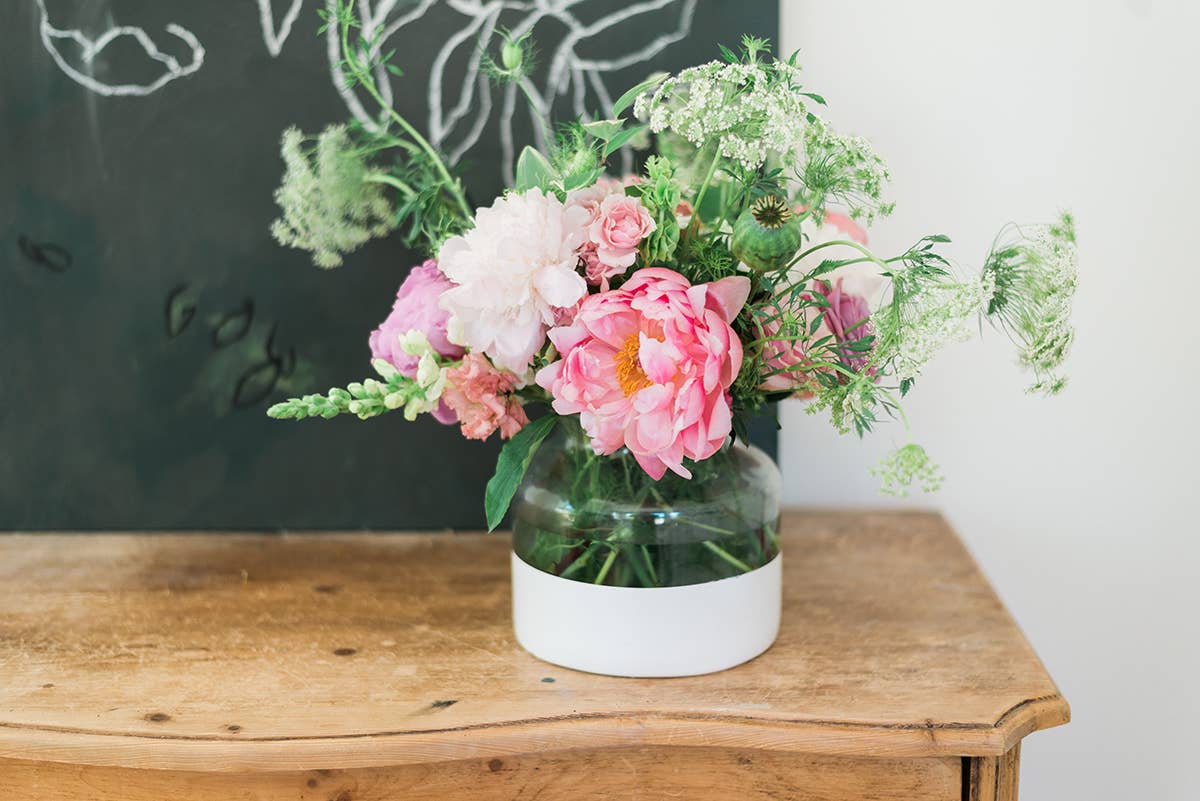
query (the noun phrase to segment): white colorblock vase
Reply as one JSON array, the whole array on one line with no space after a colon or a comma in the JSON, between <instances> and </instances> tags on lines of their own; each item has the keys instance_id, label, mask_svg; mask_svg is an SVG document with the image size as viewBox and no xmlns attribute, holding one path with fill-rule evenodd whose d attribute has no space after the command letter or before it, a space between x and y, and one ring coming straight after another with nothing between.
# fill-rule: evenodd
<instances>
[{"instance_id":1,"label":"white colorblock vase","mask_svg":"<svg viewBox=\"0 0 1200 801\"><path fill-rule=\"evenodd\" d=\"M781 606L781 555L751 572L708 582L670 587L610 587L561 578L531 567L514 553L512 557L513 617L516 636L521 645L534 656L560 666L604 675L635 677L679 677L717 672L743 663L766 651L778 635Z\"/></svg>"},{"instance_id":2,"label":"white colorblock vase","mask_svg":"<svg viewBox=\"0 0 1200 801\"><path fill-rule=\"evenodd\" d=\"M722 670L752 659L772 645L778 630L781 606L779 532L781 479L775 463L762 450L730 441L706 459L688 462L686 476L669 471L654 477L625 448L608 455L597 454L578 422L566 417L534 454L514 499L512 578L514 623L518 641L535 656L564 667L617 676L656 677L697 675Z\"/></svg>"}]
</instances>

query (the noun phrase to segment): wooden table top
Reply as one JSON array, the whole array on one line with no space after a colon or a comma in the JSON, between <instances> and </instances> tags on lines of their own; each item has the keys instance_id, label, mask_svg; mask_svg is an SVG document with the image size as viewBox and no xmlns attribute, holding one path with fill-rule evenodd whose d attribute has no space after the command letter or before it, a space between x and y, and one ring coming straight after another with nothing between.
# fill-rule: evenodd
<instances>
[{"instance_id":1,"label":"wooden table top","mask_svg":"<svg viewBox=\"0 0 1200 801\"><path fill-rule=\"evenodd\" d=\"M660 680L621 679L585 674L541 663L517 646L510 627L507 536L470 534L13 534L0 536L0 757L174 770L232 770L371 766L511 755L543 750L614 745L697 745L896 757L1001 755L1028 733L1068 721L1068 705L957 537L939 516L922 513L803 513L784 517L784 618L777 644L751 663L711 676Z\"/></svg>"}]
</instances>

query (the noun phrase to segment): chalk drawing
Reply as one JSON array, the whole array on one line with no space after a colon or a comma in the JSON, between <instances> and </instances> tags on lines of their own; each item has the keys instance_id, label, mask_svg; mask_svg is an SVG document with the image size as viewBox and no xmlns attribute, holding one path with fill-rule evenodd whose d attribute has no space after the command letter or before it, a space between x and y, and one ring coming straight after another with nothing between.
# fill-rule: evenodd
<instances>
[{"instance_id":1,"label":"chalk drawing","mask_svg":"<svg viewBox=\"0 0 1200 801\"><path fill-rule=\"evenodd\" d=\"M495 106L493 85L481 71L479 53L495 43L497 30L502 23L517 38L541 23L551 21L566 32L553 47L540 85L526 78L519 89L532 103L529 113L536 144L545 150L545 123L558 100L567 104L573 117L611 106L612 99L604 80L605 74L646 62L689 34L699 0L646 0L630 3L585 25L577 13L589 0L355 0L364 38L379 34L370 57L376 60L395 36L439 5L463 17L462 25L443 42L431 63L425 94L428 113L426 129L429 140L456 164L479 142ZM44 0L35 0L41 15L40 32L43 44L60 69L73 80L102 96L146 96L174 80L195 73L204 64L205 50L191 30L169 23L164 30L184 42L191 54L186 64L161 50L142 27L115 25L93 40L77 29L59 28L51 24ZM135 39L148 58L163 65L162 75L148 83L107 83L96 78L91 65L108 44L122 37ZM584 57L577 50L595 37L623 26L632 33L643 15L674 10L674 22L647 44L602 59ZM369 129L381 128L385 114L372 99L365 100L345 82L338 66L341 60L338 26L330 26L326 33L326 53L332 81L350 114ZM271 0L256 0L264 43L272 58L279 55L305 2L293 0L277 25ZM499 113L502 176L511 183L515 148L514 124L518 87L511 84L502 88ZM381 99L390 106L394 100L392 77L381 65L374 72ZM457 88L448 86L447 72L465 73ZM628 170L632 158L626 148L622 154L622 168ZM622 39L619 34L606 43L610 53ZM71 42L78 50L77 54L63 52ZM336 0L325 0L332 10Z\"/></svg>"},{"instance_id":2,"label":"chalk drawing","mask_svg":"<svg viewBox=\"0 0 1200 801\"><path fill-rule=\"evenodd\" d=\"M60 29L51 24L44 0L35 0L41 16L39 27L42 42L59 68L74 81L96 93L105 96L146 96L174 80L194 73L203 65L205 50L192 32L175 23L166 24L165 31L183 41L190 51L190 61L183 65L174 57L162 51L142 28L134 26L114 26L93 40L77 29ZM163 65L164 71L156 80L144 84L131 83L117 84L97 80L92 73L92 65L95 59L110 43L123 37L132 38L140 45L148 58ZM73 42L78 48L78 57L88 72L83 72L74 67L59 47L65 42Z\"/></svg>"},{"instance_id":3,"label":"chalk drawing","mask_svg":"<svg viewBox=\"0 0 1200 801\"><path fill-rule=\"evenodd\" d=\"M265 44L272 57L278 56L291 31L292 26L296 19L303 5L303 0L293 0L277 29L274 22L274 15L271 0L256 0L259 9L261 25Z\"/></svg>"},{"instance_id":4,"label":"chalk drawing","mask_svg":"<svg viewBox=\"0 0 1200 801\"><path fill-rule=\"evenodd\" d=\"M610 108L612 100L603 75L648 61L690 33L698 0L647 0L629 4L585 25L576 13L588 0L442 0L442 5L464 17L462 26L445 40L431 64L426 93L428 116L426 130L433 145L447 152L451 162L457 162L477 144L492 113L494 87L480 72L478 53L494 42L503 14L503 24L517 38L544 21L554 21L566 31L552 50L541 86L526 79L522 88L532 102L530 117L537 146L546 147L543 121L558 98L564 98L574 115L585 116L597 108ZM592 38L622 26L635 31L640 16L673 9L676 13L673 24L645 45L601 59L584 57L577 50ZM400 30L424 17L440 0L418 0L392 20L397 0L358 0L365 38L382 29L373 57L390 48L387 41ZM333 81L351 114L368 128L379 128L383 116L346 86L337 66L341 58L337 31L327 31L327 49ZM511 183L515 144L514 125L518 87L510 84L502 89L499 115L503 178ZM468 59L454 104L446 106L448 68L464 53ZM392 100L391 76L381 68L375 72L381 94L389 104ZM623 168L628 169L632 158L627 150L622 154ZM609 51L621 40L619 36L609 40ZM325 0L331 9L335 0Z\"/></svg>"}]
</instances>

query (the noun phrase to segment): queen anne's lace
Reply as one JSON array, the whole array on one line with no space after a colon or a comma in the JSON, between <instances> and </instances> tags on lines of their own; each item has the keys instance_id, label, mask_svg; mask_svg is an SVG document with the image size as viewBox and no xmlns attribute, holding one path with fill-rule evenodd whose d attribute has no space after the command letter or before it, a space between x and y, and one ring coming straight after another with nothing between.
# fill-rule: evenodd
<instances>
[{"instance_id":1,"label":"queen anne's lace","mask_svg":"<svg viewBox=\"0 0 1200 801\"><path fill-rule=\"evenodd\" d=\"M895 375L899 381L915 380L938 351L947 345L968 340L972 334L970 321L981 312L994 289L987 277L973 281L925 283L902 307L897 321L895 311L890 305L872 317L882 333L879 341L892 344L893 352L880 355L894 359Z\"/></svg>"},{"instance_id":2,"label":"queen anne's lace","mask_svg":"<svg viewBox=\"0 0 1200 801\"><path fill-rule=\"evenodd\" d=\"M761 63L725 63L714 61L684 71L662 83L653 94L642 95L635 105L635 115L648 121L652 132L673 131L698 147L715 140L722 156L736 161L748 169L756 169L773 154L785 165L793 165L802 157L808 111L799 87L799 69L783 62Z\"/></svg>"},{"instance_id":3,"label":"queen anne's lace","mask_svg":"<svg viewBox=\"0 0 1200 801\"><path fill-rule=\"evenodd\" d=\"M274 196L284 215L272 223L271 233L283 245L311 251L316 264L324 269L341 265L343 254L353 251L372 238L385 235L395 227L393 205L386 195L382 184L366 182L369 171L359 152L353 147L344 124L326 127L316 139L315 147L296 127L288 128L283 134L281 151L285 166L285 175Z\"/></svg>"},{"instance_id":4,"label":"queen anne's lace","mask_svg":"<svg viewBox=\"0 0 1200 801\"><path fill-rule=\"evenodd\" d=\"M1067 383L1060 371L1074 340L1074 330L1070 322L1072 303L1077 283L1078 259L1073 219L1065 213L1057 224L1038 226L1028 231L1027 238L1008 246L994 249L985 265L984 276L995 289L989 296L988 314L1002 325L1018 345L1018 364L1034 373L1035 381L1027 390L1032 393L1057 394Z\"/></svg>"}]
</instances>

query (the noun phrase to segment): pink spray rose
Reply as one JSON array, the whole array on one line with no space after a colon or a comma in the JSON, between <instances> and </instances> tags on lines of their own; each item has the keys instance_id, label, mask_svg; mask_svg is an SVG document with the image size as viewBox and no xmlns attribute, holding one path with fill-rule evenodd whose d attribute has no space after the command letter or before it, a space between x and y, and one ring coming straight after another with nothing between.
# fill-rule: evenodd
<instances>
[{"instance_id":1,"label":"pink spray rose","mask_svg":"<svg viewBox=\"0 0 1200 801\"><path fill-rule=\"evenodd\" d=\"M684 276L665 268L645 268L634 273L619 289L587 296L570 326L552 328L549 335L562 357L538 372L536 382L552 394L555 412L565 415L577 413L596 453L607 456L625 445L649 475L659 480L668 468L687 479L691 476L682 459L702 460L718 452L730 433L732 420L729 389L742 364L742 346L730 324L745 303L751 287L748 278L734 275L711 283L692 286Z\"/></svg>"},{"instance_id":2,"label":"pink spray rose","mask_svg":"<svg viewBox=\"0 0 1200 801\"><path fill-rule=\"evenodd\" d=\"M601 203L610 194L623 193L624 189L622 183L614 179L601 176L592 186L572 191L567 195L566 206L580 208L587 212L586 231L600 216ZM597 243L586 237L577 254L585 269L585 278L590 285L603 285L607 290L607 280L604 276L607 268L601 265L597 251Z\"/></svg>"},{"instance_id":3,"label":"pink spray rose","mask_svg":"<svg viewBox=\"0 0 1200 801\"><path fill-rule=\"evenodd\" d=\"M596 219L590 225L588 231L589 241L594 244L597 268L587 270L591 283L603 285L607 279L623 274L635 262L638 247L643 239L656 229L656 224L639 199L621 194L609 194L601 201ZM591 281L594 273L598 280Z\"/></svg>"},{"instance_id":4,"label":"pink spray rose","mask_svg":"<svg viewBox=\"0 0 1200 801\"><path fill-rule=\"evenodd\" d=\"M499 429L503 439L511 438L529 421L518 399L512 394L516 383L516 378L512 373L497 369L480 352L471 352L464 357L460 365L446 371L447 384L441 397L457 415L464 437L483 440Z\"/></svg>"},{"instance_id":5,"label":"pink spray rose","mask_svg":"<svg viewBox=\"0 0 1200 801\"><path fill-rule=\"evenodd\" d=\"M402 375L415 379L419 357L408 354L400 346L400 337L412 330L422 331L438 355L455 360L463 355L465 349L450 342L446 333L446 325L450 314L439 307L439 299L443 292L456 285L445 277L434 260L427 260L423 264L413 267L399 289L391 313L368 337L373 359L382 359L390 364ZM445 425L455 422L455 415L442 403L432 414Z\"/></svg>"}]
</instances>

